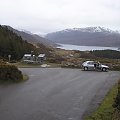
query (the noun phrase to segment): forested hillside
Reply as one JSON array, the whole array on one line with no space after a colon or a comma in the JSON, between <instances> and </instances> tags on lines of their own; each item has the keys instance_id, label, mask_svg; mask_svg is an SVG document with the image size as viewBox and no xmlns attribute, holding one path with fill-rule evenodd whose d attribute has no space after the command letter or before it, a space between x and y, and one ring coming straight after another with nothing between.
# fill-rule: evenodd
<instances>
[{"instance_id":1,"label":"forested hillside","mask_svg":"<svg viewBox=\"0 0 120 120\"><path fill-rule=\"evenodd\" d=\"M8 58L8 54L9 55L13 56L10 58L14 59L18 59L22 58L22 56L26 53L30 53L31 51L31 50L35 52L36 52L36 48L31 44L26 41L22 40L22 38L16 34L9 30L8 29L7 27L4 27L0 25L0 57L7 58Z\"/></svg>"},{"instance_id":2,"label":"forested hillside","mask_svg":"<svg viewBox=\"0 0 120 120\"><path fill-rule=\"evenodd\" d=\"M97 57L103 58L116 59L120 59L120 51L110 50L96 50L89 52L91 53Z\"/></svg>"}]
</instances>

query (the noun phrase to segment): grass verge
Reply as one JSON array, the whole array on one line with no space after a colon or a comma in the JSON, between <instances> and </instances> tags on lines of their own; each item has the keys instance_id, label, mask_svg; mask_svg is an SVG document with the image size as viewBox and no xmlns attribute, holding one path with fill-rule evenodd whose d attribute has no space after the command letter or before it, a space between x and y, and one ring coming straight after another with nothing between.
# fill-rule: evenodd
<instances>
[{"instance_id":1,"label":"grass verge","mask_svg":"<svg viewBox=\"0 0 120 120\"><path fill-rule=\"evenodd\" d=\"M84 120L112 120L113 115L114 111L114 108L112 106L114 102L114 100L117 94L117 85L115 85L108 93L107 95L99 107L92 115L85 118Z\"/></svg>"},{"instance_id":2,"label":"grass verge","mask_svg":"<svg viewBox=\"0 0 120 120\"><path fill-rule=\"evenodd\" d=\"M47 68L52 68L61 67L61 64L53 63L45 62L42 64L30 64L18 62L19 63L12 64L18 67L19 68L44 68L40 65L47 64L48 65Z\"/></svg>"},{"instance_id":3,"label":"grass verge","mask_svg":"<svg viewBox=\"0 0 120 120\"><path fill-rule=\"evenodd\" d=\"M34 68L41 67L41 64L32 64L22 63L21 62L13 64L19 68Z\"/></svg>"}]
</instances>

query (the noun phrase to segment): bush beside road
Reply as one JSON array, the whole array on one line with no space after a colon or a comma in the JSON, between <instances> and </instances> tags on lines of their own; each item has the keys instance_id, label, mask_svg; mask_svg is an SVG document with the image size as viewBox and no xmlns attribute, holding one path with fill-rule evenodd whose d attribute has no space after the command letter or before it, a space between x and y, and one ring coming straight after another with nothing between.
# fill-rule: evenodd
<instances>
[{"instance_id":1,"label":"bush beside road","mask_svg":"<svg viewBox=\"0 0 120 120\"><path fill-rule=\"evenodd\" d=\"M23 76L22 73L16 66L4 63L0 63L0 81L1 83L10 82L18 82L23 80Z\"/></svg>"}]
</instances>

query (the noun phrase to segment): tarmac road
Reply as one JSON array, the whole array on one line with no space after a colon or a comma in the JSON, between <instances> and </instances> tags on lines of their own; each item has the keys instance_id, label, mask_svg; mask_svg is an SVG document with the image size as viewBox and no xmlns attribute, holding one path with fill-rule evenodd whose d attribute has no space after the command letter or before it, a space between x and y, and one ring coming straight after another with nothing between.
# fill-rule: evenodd
<instances>
[{"instance_id":1,"label":"tarmac road","mask_svg":"<svg viewBox=\"0 0 120 120\"><path fill-rule=\"evenodd\" d=\"M112 71L106 72L84 71L82 71L78 69L73 69L53 68L24 68L20 70L29 75L29 80L26 82L18 84L8 85L6 86L0 85L0 120L82 120L85 112L91 109L91 110L100 102L111 87L120 77L120 72L116 72ZM93 106L90 105L92 104Z\"/></svg>"}]
</instances>

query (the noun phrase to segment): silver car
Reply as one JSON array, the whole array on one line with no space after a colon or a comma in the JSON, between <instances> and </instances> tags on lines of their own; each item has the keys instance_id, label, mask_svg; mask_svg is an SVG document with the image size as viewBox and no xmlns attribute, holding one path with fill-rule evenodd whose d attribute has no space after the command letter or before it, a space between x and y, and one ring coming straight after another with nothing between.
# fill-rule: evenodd
<instances>
[{"instance_id":1,"label":"silver car","mask_svg":"<svg viewBox=\"0 0 120 120\"><path fill-rule=\"evenodd\" d=\"M108 71L109 67L100 63L101 62L91 61L87 61L83 63L82 66L85 71L90 70L95 70Z\"/></svg>"}]
</instances>

